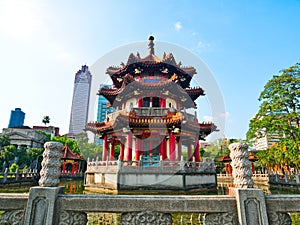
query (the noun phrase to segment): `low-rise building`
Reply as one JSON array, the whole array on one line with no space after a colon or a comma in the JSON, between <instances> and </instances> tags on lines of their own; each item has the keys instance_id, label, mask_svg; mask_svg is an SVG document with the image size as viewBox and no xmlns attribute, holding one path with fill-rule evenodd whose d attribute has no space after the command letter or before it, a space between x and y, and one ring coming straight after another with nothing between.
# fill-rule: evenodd
<instances>
[{"instance_id":1,"label":"low-rise building","mask_svg":"<svg viewBox=\"0 0 300 225\"><path fill-rule=\"evenodd\" d=\"M1 136L7 136L10 142L10 144L15 145L18 149L18 147L37 148L43 148L43 146L46 140L46 136L43 134L27 126L20 126L22 127L8 128L3 128Z\"/></svg>"}]
</instances>

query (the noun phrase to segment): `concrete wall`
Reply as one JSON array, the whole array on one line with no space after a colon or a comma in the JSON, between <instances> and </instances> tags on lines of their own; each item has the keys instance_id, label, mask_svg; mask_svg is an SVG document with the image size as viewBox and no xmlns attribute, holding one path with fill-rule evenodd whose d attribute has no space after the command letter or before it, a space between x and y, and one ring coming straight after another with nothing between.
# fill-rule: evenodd
<instances>
[{"instance_id":1,"label":"concrete wall","mask_svg":"<svg viewBox=\"0 0 300 225\"><path fill-rule=\"evenodd\" d=\"M124 190L146 189L159 190L171 189L174 190L185 190L195 188L216 188L216 178L215 174L192 174L184 173L180 174L164 173L142 173L136 172L134 173L90 173L92 174L87 173L86 180L86 187L90 187L103 189L103 188L119 190L119 191Z\"/></svg>"}]
</instances>

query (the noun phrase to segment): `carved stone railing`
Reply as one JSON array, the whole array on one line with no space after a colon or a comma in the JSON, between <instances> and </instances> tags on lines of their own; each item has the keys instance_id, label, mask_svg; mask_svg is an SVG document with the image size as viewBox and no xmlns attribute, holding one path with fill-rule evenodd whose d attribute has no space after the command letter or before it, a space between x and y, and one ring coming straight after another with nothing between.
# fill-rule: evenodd
<instances>
[{"instance_id":1,"label":"carved stone railing","mask_svg":"<svg viewBox=\"0 0 300 225\"><path fill-rule=\"evenodd\" d=\"M36 170L31 170L27 172L22 172L21 174L18 170L14 173L10 172L9 173L7 167L4 172L5 173L0 173L0 185L3 184L23 183L29 183L27 182L33 183L37 181L39 176Z\"/></svg>"},{"instance_id":2,"label":"carved stone railing","mask_svg":"<svg viewBox=\"0 0 300 225\"><path fill-rule=\"evenodd\" d=\"M76 219L80 219L82 222L76 224L86 224L86 220L85 213L92 212L98 212L123 213L128 220L128 213L135 214L149 213L157 218L161 218L157 213L169 214L176 213L206 213L205 221L207 225L226 224L230 225L237 224L237 206L235 197L226 195L222 196L195 196L191 195L185 196L175 196L127 195L78 195L58 194L56 198L56 209L60 214L60 224L71 224ZM265 196L265 201L267 209L268 220L270 225L283 225L290 224L290 219L287 213L292 212L299 212L300 195L272 195L270 196ZM0 194L0 209L7 212L1 217L0 224L22 224L23 224L27 201L29 197L28 194ZM9 221L8 223L4 223L4 221ZM130 225L135 223L126 223Z\"/></svg>"},{"instance_id":3,"label":"carved stone railing","mask_svg":"<svg viewBox=\"0 0 300 225\"><path fill-rule=\"evenodd\" d=\"M181 172L187 172L210 173L215 173L214 162L210 161L205 162L183 161L165 161L161 160L154 163L153 164L149 163L145 167L142 160L136 161L125 161L127 160L122 161L118 160L112 161L100 161L96 160L88 161L87 164L87 172L94 172L98 171L99 172L108 171L115 172L120 171L118 172L124 173L134 171L139 172L137 171L142 171L147 172L145 171L156 172L168 172L172 173L180 171Z\"/></svg>"},{"instance_id":4,"label":"carved stone railing","mask_svg":"<svg viewBox=\"0 0 300 225\"><path fill-rule=\"evenodd\" d=\"M0 224L28 225L41 224L54 225L52 224L66 225L68 224L87 225L87 213L92 212L98 212L121 213L121 224L142 224L141 220L149 224L172 224L172 213L205 213L205 225L246 225L250 224L261 225L287 225L292 223L288 213L293 212L300 212L300 195L275 195L265 196L260 189L250 188L243 186L243 188L231 188L230 195L218 196L192 195L169 196L163 195L72 195L63 194L63 187L50 187L45 185L42 187L35 187L30 189L30 194L0 194L0 210L5 211L0 220ZM47 169L44 172L44 181L51 181L48 184L53 184L57 182L56 177L49 172L57 167L56 156L49 154L44 157L49 157ZM61 148L63 146L53 143L44 146L51 152ZM241 149L245 149L245 145L234 145L235 150ZM249 177L245 183L242 179L242 183L249 184ZM241 165L247 165L247 162L242 162ZM47 184L46 182L40 182L40 184ZM242 152L241 155L247 155Z\"/></svg>"}]
</instances>

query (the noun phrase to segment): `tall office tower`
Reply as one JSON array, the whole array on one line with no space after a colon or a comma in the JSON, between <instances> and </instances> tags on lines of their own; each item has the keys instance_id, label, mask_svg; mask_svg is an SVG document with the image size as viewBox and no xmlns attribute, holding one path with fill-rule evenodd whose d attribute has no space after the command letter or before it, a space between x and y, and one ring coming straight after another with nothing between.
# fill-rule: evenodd
<instances>
[{"instance_id":1,"label":"tall office tower","mask_svg":"<svg viewBox=\"0 0 300 225\"><path fill-rule=\"evenodd\" d=\"M92 76L86 65L83 65L81 69L75 75L74 88L73 95L71 112L69 129L69 133L71 133L75 135L79 133L83 132L84 128L87 123L88 115L89 102L91 83Z\"/></svg>"},{"instance_id":2,"label":"tall office tower","mask_svg":"<svg viewBox=\"0 0 300 225\"><path fill-rule=\"evenodd\" d=\"M25 117L25 113L20 109L22 108L15 108L15 110L11 110L11 112L8 128L19 127L19 126L23 126Z\"/></svg>"},{"instance_id":3,"label":"tall office tower","mask_svg":"<svg viewBox=\"0 0 300 225\"><path fill-rule=\"evenodd\" d=\"M116 110L112 107L109 107L108 102L108 101L103 95L99 95L98 100L97 118L97 121L100 122L104 122L107 114L113 113ZM100 145L102 145L103 141L103 140L98 138L96 134L95 139L95 144ZM112 88L112 85L106 84L100 84L100 89L103 88Z\"/></svg>"}]
</instances>

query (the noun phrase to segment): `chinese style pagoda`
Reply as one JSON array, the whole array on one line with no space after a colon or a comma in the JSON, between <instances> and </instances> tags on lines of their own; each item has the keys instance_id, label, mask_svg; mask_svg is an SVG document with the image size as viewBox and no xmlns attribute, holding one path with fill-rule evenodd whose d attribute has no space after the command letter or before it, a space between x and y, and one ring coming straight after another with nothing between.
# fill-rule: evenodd
<instances>
[{"instance_id":1,"label":"chinese style pagoda","mask_svg":"<svg viewBox=\"0 0 300 225\"><path fill-rule=\"evenodd\" d=\"M130 54L126 64L122 63L120 67L109 67L107 71L113 83L112 88L101 88L97 94L104 96L117 111L107 115L105 122L91 122L86 125L86 130L91 131L103 140L103 149L102 160L88 162L86 181L86 187L98 186L114 188L118 190L125 189L170 189L190 189L216 185L214 168L212 164L200 162L199 140L205 140L206 136L217 128L212 122L199 122L196 115L188 113L191 109L196 109L195 99L204 94L204 90L199 87L190 87L190 83L196 72L195 67L183 67L179 61L177 64L172 53L159 58L154 53L154 38L150 35L148 47L149 53L144 59L139 55ZM178 181L172 181L171 176L179 175L184 177L184 182L178 185ZM115 165L115 148L119 145L120 153L118 159L118 166ZM184 159L182 153L183 149L187 149L187 155ZM115 166L117 170L113 171L107 169Z\"/></svg>"}]
</instances>

